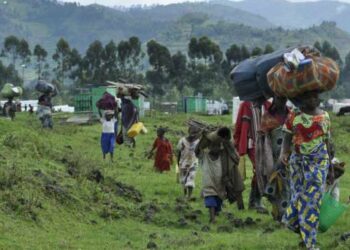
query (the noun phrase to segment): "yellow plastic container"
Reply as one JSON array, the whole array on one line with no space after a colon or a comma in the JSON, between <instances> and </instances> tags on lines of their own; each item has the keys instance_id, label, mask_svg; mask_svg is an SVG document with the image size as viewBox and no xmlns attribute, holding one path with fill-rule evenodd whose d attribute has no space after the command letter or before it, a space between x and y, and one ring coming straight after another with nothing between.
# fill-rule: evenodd
<instances>
[{"instance_id":1,"label":"yellow plastic container","mask_svg":"<svg viewBox=\"0 0 350 250\"><path fill-rule=\"evenodd\" d=\"M140 133L144 127L144 124L141 122L139 122L132 125L132 126L127 133L128 137L133 138L140 134Z\"/></svg>"}]
</instances>

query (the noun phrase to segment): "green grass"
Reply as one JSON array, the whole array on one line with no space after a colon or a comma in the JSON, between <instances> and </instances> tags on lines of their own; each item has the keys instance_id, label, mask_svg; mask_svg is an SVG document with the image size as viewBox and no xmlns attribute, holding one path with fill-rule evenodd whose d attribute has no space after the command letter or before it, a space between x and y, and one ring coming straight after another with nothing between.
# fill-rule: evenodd
<instances>
[{"instance_id":1,"label":"green grass","mask_svg":"<svg viewBox=\"0 0 350 250\"><path fill-rule=\"evenodd\" d=\"M217 225L210 226L210 232L202 232L202 228L208 224L208 215L200 198L201 170L197 174L195 194L197 201L186 204L175 201L182 196L182 189L175 181L175 170L165 174L156 174L152 169L153 161L145 159L145 154L150 148L155 138L156 125L167 126L171 129L168 135L174 146L186 128L183 123L188 117L184 115L159 115L145 118L144 121L149 130L149 134L138 137L136 151L121 146L116 149L116 160L114 164L102 161L99 142L101 128L99 124L92 126L77 126L60 124L62 116L55 117L55 129L51 131L42 130L35 116L31 117L27 114L19 114L14 123L0 118L0 249L145 249L150 241L156 243L159 249L295 249L299 241L298 236L280 227L268 215L260 215L251 210L238 211L235 205L225 204L224 213L219 217ZM349 210L327 233L319 234L319 243L323 249L349 249L350 242L340 242L340 235L350 229ZM333 131L339 158L349 163L350 159L349 133L350 117L339 118L333 117ZM227 213L232 213L236 219L250 217L257 221L257 225L236 229L227 219ZM138 202L127 194L123 196L121 190L116 188L117 182L132 186L142 194L142 201ZM344 202L350 194L350 175L348 170L341 182L341 197ZM212 123L231 124L230 116L218 117L196 116L196 118ZM100 184L88 179L92 170L100 170L106 180ZM245 204L247 204L251 174L250 166L248 166L248 177L245 182L246 188L244 192ZM178 220L196 211L199 217L195 220L186 219L187 225L181 225ZM232 233L220 233L218 229L232 230ZM126 188L133 196L138 194L133 189Z\"/></svg>"}]
</instances>

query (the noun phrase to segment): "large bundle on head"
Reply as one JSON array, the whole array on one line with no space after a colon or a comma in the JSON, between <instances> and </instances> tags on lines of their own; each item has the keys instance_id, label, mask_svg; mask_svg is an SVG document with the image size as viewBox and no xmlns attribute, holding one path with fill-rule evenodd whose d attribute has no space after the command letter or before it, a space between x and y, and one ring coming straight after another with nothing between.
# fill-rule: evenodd
<instances>
[{"instance_id":1,"label":"large bundle on head","mask_svg":"<svg viewBox=\"0 0 350 250\"><path fill-rule=\"evenodd\" d=\"M258 99L271 97L273 93L268 84L266 76L267 72L279 62L283 61L283 57L284 53L290 52L294 48L288 48L272 52L274 53L267 54L260 56L247 59L243 61L234 68L231 73L231 78L233 82L233 85L237 93L241 100L248 101L254 101Z\"/></svg>"},{"instance_id":2,"label":"large bundle on head","mask_svg":"<svg viewBox=\"0 0 350 250\"><path fill-rule=\"evenodd\" d=\"M334 88L339 78L340 71L336 62L329 58L318 55L320 54L310 53L309 51L295 50L298 55L298 51L302 52L301 56L303 59L297 62L297 66L292 68L284 62L279 63L269 71L267 76L269 85L276 95L291 98L295 97L309 91L317 91L321 92L328 91Z\"/></svg>"},{"instance_id":3,"label":"large bundle on head","mask_svg":"<svg viewBox=\"0 0 350 250\"><path fill-rule=\"evenodd\" d=\"M274 92L269 83L267 77L268 72L274 67L280 63L284 62L284 55L293 51L296 48L294 47L278 50L274 52L260 56L247 59L243 61L234 68L231 73L231 78L233 82L233 85L237 93L241 100L246 101L255 101L261 99L266 99L273 96ZM301 50L310 51L308 52L316 50L311 46L303 46Z\"/></svg>"},{"instance_id":4,"label":"large bundle on head","mask_svg":"<svg viewBox=\"0 0 350 250\"><path fill-rule=\"evenodd\" d=\"M107 83L117 87L117 94L127 96L137 97L140 95L147 97L147 95L145 91L144 86L139 84L126 83L122 83L118 82L107 81Z\"/></svg>"},{"instance_id":5,"label":"large bundle on head","mask_svg":"<svg viewBox=\"0 0 350 250\"><path fill-rule=\"evenodd\" d=\"M117 104L116 100L114 96L107 92L105 92L101 99L99 99L96 103L96 107L103 110L115 110L117 106Z\"/></svg>"},{"instance_id":6,"label":"large bundle on head","mask_svg":"<svg viewBox=\"0 0 350 250\"><path fill-rule=\"evenodd\" d=\"M1 91L1 96L3 96L5 98L13 98L21 96L23 93L23 91L21 87L15 87L14 85L10 83L6 83L3 87Z\"/></svg>"},{"instance_id":7,"label":"large bundle on head","mask_svg":"<svg viewBox=\"0 0 350 250\"><path fill-rule=\"evenodd\" d=\"M53 96L57 95L58 92L56 87L51 83L45 82L47 81L39 80L35 86L35 90L44 94L50 94L50 92Z\"/></svg>"}]
</instances>

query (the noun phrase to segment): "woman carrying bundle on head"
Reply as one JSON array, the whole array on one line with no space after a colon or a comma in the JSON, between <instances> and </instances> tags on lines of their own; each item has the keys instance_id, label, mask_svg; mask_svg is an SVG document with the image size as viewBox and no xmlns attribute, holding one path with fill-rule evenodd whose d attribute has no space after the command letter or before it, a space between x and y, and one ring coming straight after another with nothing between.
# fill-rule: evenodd
<instances>
[{"instance_id":1,"label":"woman carrying bundle on head","mask_svg":"<svg viewBox=\"0 0 350 250\"><path fill-rule=\"evenodd\" d=\"M327 112L319 108L320 102L319 93L330 90L334 88L339 77L339 67L332 59L322 56L313 50L303 48L299 48L292 51L291 54L285 55L285 61L278 64L271 69L267 75L269 85L276 95L288 97L299 110L290 113L287 119L283 129L285 133L279 162L281 166L289 164L290 186L290 192L291 196L290 201L282 220L290 229L299 234L302 240L300 244L308 249L316 249L316 240L319 224L321 200L322 200L326 185L326 180L330 163L330 148L329 144L330 136L330 118Z\"/></svg>"},{"instance_id":2,"label":"woman carrying bundle on head","mask_svg":"<svg viewBox=\"0 0 350 250\"><path fill-rule=\"evenodd\" d=\"M319 217L321 201L325 190L327 174L330 163L329 152L330 120L328 113L319 108L320 102L317 91L311 91L303 94L294 99L295 105L299 107L300 111L292 112L289 116L284 127L285 134L280 157L280 161L285 165L289 164L290 176L291 200L282 220L289 228L300 235L302 240L301 244L307 247L307 249L315 249L316 245L316 239L319 222Z\"/></svg>"}]
</instances>

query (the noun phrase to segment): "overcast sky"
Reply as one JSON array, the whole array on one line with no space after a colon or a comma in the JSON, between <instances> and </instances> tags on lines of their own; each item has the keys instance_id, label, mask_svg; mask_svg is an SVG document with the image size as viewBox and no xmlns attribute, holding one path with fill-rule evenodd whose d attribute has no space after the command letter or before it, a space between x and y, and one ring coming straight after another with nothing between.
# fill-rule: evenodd
<instances>
[{"instance_id":1,"label":"overcast sky","mask_svg":"<svg viewBox=\"0 0 350 250\"><path fill-rule=\"evenodd\" d=\"M186 2L186 0L62 0L60 1L71 2L79 2L79 3L84 5L91 4L95 3L103 5L115 6L117 5L128 6L138 4L146 5L153 4L165 4L182 2ZM316 0L289 0L288 1L297 2L314 1L318 1ZM339 0L341 1L350 3L350 0ZM202 0L190 0L193 1L204 1Z\"/></svg>"}]
</instances>

